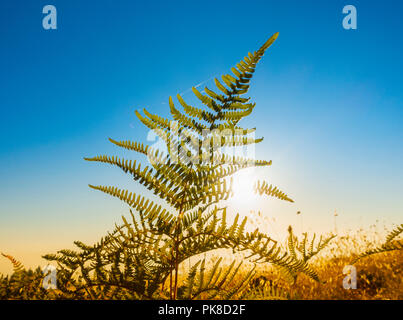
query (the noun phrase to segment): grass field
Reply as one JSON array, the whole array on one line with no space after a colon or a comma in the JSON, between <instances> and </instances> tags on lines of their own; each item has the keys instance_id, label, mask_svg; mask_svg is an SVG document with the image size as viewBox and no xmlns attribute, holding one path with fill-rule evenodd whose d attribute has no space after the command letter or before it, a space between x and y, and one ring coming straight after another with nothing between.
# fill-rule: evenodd
<instances>
[{"instance_id":1,"label":"grass field","mask_svg":"<svg viewBox=\"0 0 403 320\"><path fill-rule=\"evenodd\" d=\"M317 281L303 274L299 274L294 282L290 282L279 268L266 264L258 265L255 274L238 294L234 295L232 299L287 299L310 300L403 300L403 251L399 250L383 253L374 254L359 260L354 264L357 272L357 288L348 290L343 287L343 280L346 276L343 272L344 267L351 264L358 254L381 245L384 237L376 231L375 225L371 230L361 230L336 237L327 248L314 257L311 264L321 280ZM42 290L42 270L26 270L16 261L12 261L16 271L12 276L0 276L0 299L63 299L72 297L59 290ZM242 266L228 289L241 283L253 264L247 261ZM182 272L179 281L179 292L186 284L186 276L188 269L188 264L184 262L181 267ZM205 265L207 272L218 258L227 255L223 252L218 255L213 252L205 259L211 262ZM159 290L154 299L165 299L169 298L167 291ZM209 292L199 294L198 299L205 299L209 298ZM223 259L224 267L229 264L231 254L229 252L228 257ZM88 294L83 294L80 299L95 299ZM220 299L224 297L219 294L213 299ZM120 298L111 294L110 298ZM74 286L71 286L70 290L75 291Z\"/></svg>"}]
</instances>

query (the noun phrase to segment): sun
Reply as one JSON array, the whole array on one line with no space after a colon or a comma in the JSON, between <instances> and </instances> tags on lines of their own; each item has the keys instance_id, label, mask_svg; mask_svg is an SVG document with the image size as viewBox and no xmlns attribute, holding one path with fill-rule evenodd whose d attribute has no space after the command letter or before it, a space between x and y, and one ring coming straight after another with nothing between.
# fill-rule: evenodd
<instances>
[{"instance_id":1,"label":"sun","mask_svg":"<svg viewBox=\"0 0 403 320\"><path fill-rule=\"evenodd\" d=\"M231 198L231 202L234 206L238 207L242 206L243 207L247 206L250 207L255 205L259 197L255 193L253 187L257 179L257 177L254 171L254 168L247 168L249 169L244 169L237 173L233 177L233 197Z\"/></svg>"}]
</instances>

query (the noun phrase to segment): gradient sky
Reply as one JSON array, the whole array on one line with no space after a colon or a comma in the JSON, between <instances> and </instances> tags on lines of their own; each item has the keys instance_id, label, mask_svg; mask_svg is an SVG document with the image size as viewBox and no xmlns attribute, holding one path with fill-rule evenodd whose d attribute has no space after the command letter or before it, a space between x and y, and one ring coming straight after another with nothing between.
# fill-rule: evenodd
<instances>
[{"instance_id":1,"label":"gradient sky","mask_svg":"<svg viewBox=\"0 0 403 320\"><path fill-rule=\"evenodd\" d=\"M273 160L273 166L258 173L287 192L296 202L291 204L269 199L258 203L262 212L277 222L272 225L277 231L289 224L299 227L300 223L295 214L298 209L303 213L303 229L324 232L334 228L333 211L338 210L338 228L356 228L380 221L389 224L402 222L403 97L402 78L403 67L402 20L403 5L401 1L299 1L151 1L40 1L2 0L0 4L0 106L1 110L0 187L0 251L14 255L28 266L45 265L40 255L71 246L74 239L92 243L113 227L128 210L120 201L88 188L87 183L113 185L142 190L118 169L84 161L82 157L100 154L121 154L106 139L146 141L147 132L132 111L144 107L163 116L168 114L167 97L186 91L192 86L205 81L211 87L211 78L225 73L250 51L256 50L269 36L278 31L280 35L258 66L249 94L257 104L253 114L242 123L247 127L257 127L257 134L266 138L257 148L257 158ZM42 7L48 4L56 5L58 13L58 29L47 31L42 28ZM342 8L348 4L356 5L358 15L358 30L344 30ZM4 258L0 263L0 272L8 272L12 269Z\"/></svg>"}]
</instances>

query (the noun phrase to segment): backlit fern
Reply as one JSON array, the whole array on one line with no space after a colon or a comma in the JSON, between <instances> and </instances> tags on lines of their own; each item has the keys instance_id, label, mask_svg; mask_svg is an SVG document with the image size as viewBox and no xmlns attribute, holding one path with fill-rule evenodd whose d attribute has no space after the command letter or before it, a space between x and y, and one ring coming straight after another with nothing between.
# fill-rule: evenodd
<instances>
[{"instance_id":1,"label":"backlit fern","mask_svg":"<svg viewBox=\"0 0 403 320\"><path fill-rule=\"evenodd\" d=\"M280 269L287 280L291 283L295 283L299 272L303 271L314 280L320 281L319 276L309 263L311 258L312 258L325 248L334 237L334 234L324 239L321 235L316 242L316 235L315 233L310 241L308 238L308 234L304 232L302 239L300 240L294 235L291 225L288 229L289 234L286 243L288 258L287 264L274 264Z\"/></svg>"},{"instance_id":2,"label":"backlit fern","mask_svg":"<svg viewBox=\"0 0 403 320\"><path fill-rule=\"evenodd\" d=\"M362 253L355 258L352 263L353 264L362 259L375 254L388 252L398 250L403 250L403 240L395 239L398 238L403 232L403 224L402 224L398 226L387 235L386 240L383 244L373 249L370 249Z\"/></svg>"},{"instance_id":3,"label":"backlit fern","mask_svg":"<svg viewBox=\"0 0 403 320\"><path fill-rule=\"evenodd\" d=\"M6 299L15 300L32 300L55 299L57 296L53 290L48 290L44 289L43 284L44 276L45 276L40 268L33 270L26 270L22 263L13 257L13 256L2 253L3 256L10 261L13 267L13 273L9 276L4 276L0 274L0 300Z\"/></svg>"},{"instance_id":4,"label":"backlit fern","mask_svg":"<svg viewBox=\"0 0 403 320\"><path fill-rule=\"evenodd\" d=\"M132 208L130 221L123 216L123 224L119 225L96 245L90 246L75 242L80 251L63 250L54 255L45 255L46 259L57 262L59 266L59 289L73 297L104 298L124 298L151 299L165 297L171 299L196 299L201 297L214 298L220 293L221 297L230 298L244 290L248 279L253 275L253 269L248 273L243 282L229 285L237 269L233 263L224 270L217 263L210 272L205 274L205 260L197 262L190 270L183 286L179 286L179 266L190 258L213 250L226 248L238 252L245 252L249 260L258 263L270 263L279 267L295 279L297 273L302 272L318 281L318 276L308 263L309 258L322 248L321 244L304 254L301 260L293 252L301 247L290 245L290 251L282 250L279 244L269 236L257 230L250 232L245 231L247 219L239 220L238 214L233 221L227 221L226 208L221 206L221 201L230 198L232 194L232 175L244 168L270 166L272 162L229 154L228 149L261 142L262 138L254 138L255 129L247 129L239 126L239 122L253 111L255 104L243 95L247 92L257 64L279 34L275 34L258 50L250 54L232 69L232 73L221 76L222 82L215 78L216 92L206 87L203 93L192 87L194 94L205 107L201 108L188 105L181 96L177 94L177 99L183 110L179 110L170 96L169 103L172 119L163 118L144 109L142 114L136 110L136 115L142 123L157 134L165 143L167 152L138 142L110 140L115 145L147 156L150 165L144 166L137 161L106 155L84 158L88 161L110 164L131 175L134 180L150 190L167 204L155 202L139 194L113 186L100 186L90 185L90 187L120 199ZM255 185L255 192L287 201L294 201L283 192L265 181L258 181Z\"/></svg>"},{"instance_id":5,"label":"backlit fern","mask_svg":"<svg viewBox=\"0 0 403 320\"><path fill-rule=\"evenodd\" d=\"M254 137L255 129L244 128L239 125L240 121L251 114L256 105L243 95L248 91L257 64L279 34L275 34L258 50L249 54L227 74L215 80L216 92L206 87L202 92L192 87L193 93L203 106L202 108L188 104L180 94L176 96L178 103L169 97L171 119L161 117L144 109L141 113L136 110L136 115L143 124L158 135L165 144L166 151L140 142L109 139L115 146L144 155L150 164L145 166L137 160L126 159L115 156L101 155L84 159L88 161L105 163L119 168L144 187L152 191L159 199L152 200L142 195L115 186L89 185L95 189L117 198L130 206L130 217L122 217L123 221L97 243L91 246L75 240L76 250L61 250L54 254L49 254L43 257L57 263L57 289L45 290L43 286L44 275L41 269L26 270L22 264L11 255L1 254L13 264L13 274L9 276L0 275L0 299L247 299L271 299L280 300L297 298L264 276L256 277L257 263L274 265L289 282L287 288L298 285L297 279L322 285L318 272L314 270L312 260L334 237L323 238L309 237L306 232L298 239L290 226L285 246L281 245L269 235L256 230L252 232L247 231L247 219L236 215L233 220L227 218L227 208L221 203L232 196L232 175L245 168L270 166L272 161L258 160L248 156L236 156L228 150L260 143L263 139ZM403 249L402 240L396 240L403 232L402 224L387 236L385 243L358 256L354 262L373 254ZM240 270L247 263L239 263L235 259L228 265L224 265L222 257L209 265L207 255L202 260L199 256L220 249L230 249L233 253L241 252L249 263L246 270ZM286 193L265 181L255 181L254 192L289 202L294 202ZM190 268L185 272L180 269L186 260ZM305 295L307 286L303 285L298 293ZM300 272L308 276L298 278Z\"/></svg>"}]
</instances>

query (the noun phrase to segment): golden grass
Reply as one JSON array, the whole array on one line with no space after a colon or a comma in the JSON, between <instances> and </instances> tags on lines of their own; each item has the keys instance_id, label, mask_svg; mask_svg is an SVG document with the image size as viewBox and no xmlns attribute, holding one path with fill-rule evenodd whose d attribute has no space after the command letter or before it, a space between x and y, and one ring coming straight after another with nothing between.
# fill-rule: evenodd
<instances>
[{"instance_id":1,"label":"golden grass","mask_svg":"<svg viewBox=\"0 0 403 320\"><path fill-rule=\"evenodd\" d=\"M344 267L351 264L357 254L374 247L380 244L384 239L383 233L377 232L374 225L372 230L366 231L361 229L353 235L349 234L336 238L328 249L318 255L312 263L313 268L317 271L322 283L317 282L302 274L299 275L295 283L291 284L282 278L281 273L272 267L261 268L256 276L263 276L277 284L288 292L291 299L312 300L403 300L403 251L394 251L386 253L375 254L360 260L354 265L357 271L357 289L353 289L347 290L343 288L343 280L346 276L343 272Z\"/></svg>"},{"instance_id":2,"label":"golden grass","mask_svg":"<svg viewBox=\"0 0 403 320\"><path fill-rule=\"evenodd\" d=\"M269 300L273 288L284 290L276 296L280 298L286 297L290 299L311 300L403 300L403 250L372 255L358 261L355 265L357 272L357 288L348 290L343 288L343 280L346 276L343 272L344 267L351 264L359 254L382 244L385 239L385 232L379 232L375 225L369 231L361 230L336 237L328 247L313 258L311 265L319 276L321 282L315 281L303 274L299 274L295 283L289 283L279 270L268 264L259 265L256 270L256 274L248 285L247 290L233 298ZM207 262L206 267L207 271L218 257L224 257L222 267L227 268L233 258L244 262L241 270L227 289L231 290L233 286L239 285L253 265L245 261L241 256L224 251L215 251L216 255L206 255ZM192 260L182 264L182 271L180 275L179 286L183 285L186 280L188 269L196 260L203 259L204 255L200 255ZM7 299L21 298L21 294L17 290L29 291L29 288L16 288L16 292L13 296L2 297ZM169 294L160 290L160 299L167 299ZM47 299L53 299L63 293L54 290L55 296L46 296ZM45 297L44 293L38 296L33 294L32 299L41 299ZM206 299L210 295L207 293L200 295L200 299ZM265 285L258 281L253 281L260 278ZM223 297L219 295L215 299L222 299ZM41 270L36 272L41 275ZM270 290L266 290L268 286Z\"/></svg>"}]
</instances>

